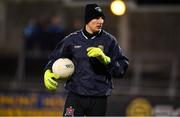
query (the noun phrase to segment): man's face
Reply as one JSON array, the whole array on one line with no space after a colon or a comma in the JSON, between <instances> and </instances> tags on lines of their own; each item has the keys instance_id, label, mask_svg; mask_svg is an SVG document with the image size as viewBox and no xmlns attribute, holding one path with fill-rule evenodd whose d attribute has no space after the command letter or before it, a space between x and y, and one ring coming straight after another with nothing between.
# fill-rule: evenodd
<instances>
[{"instance_id":1,"label":"man's face","mask_svg":"<svg viewBox=\"0 0 180 117\"><path fill-rule=\"evenodd\" d=\"M98 18L92 19L87 25L87 29L88 27L87 31L90 33L94 33L100 31L101 27L102 28L104 21L105 20L101 17L96 17Z\"/></svg>"}]
</instances>

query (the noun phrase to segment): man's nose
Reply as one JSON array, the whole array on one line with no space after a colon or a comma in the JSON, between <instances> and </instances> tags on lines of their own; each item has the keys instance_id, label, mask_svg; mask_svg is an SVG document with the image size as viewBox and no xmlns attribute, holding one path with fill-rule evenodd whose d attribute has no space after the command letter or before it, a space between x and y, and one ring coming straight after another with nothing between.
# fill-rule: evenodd
<instances>
[{"instance_id":1,"label":"man's nose","mask_svg":"<svg viewBox=\"0 0 180 117\"><path fill-rule=\"evenodd\" d=\"M99 23L104 23L104 19L101 17L98 19Z\"/></svg>"}]
</instances>

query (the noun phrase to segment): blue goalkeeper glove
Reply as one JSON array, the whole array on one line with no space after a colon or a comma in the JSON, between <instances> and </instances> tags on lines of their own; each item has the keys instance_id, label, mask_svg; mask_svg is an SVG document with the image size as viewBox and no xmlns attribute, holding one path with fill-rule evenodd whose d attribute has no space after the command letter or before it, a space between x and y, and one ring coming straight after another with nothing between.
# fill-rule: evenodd
<instances>
[{"instance_id":1,"label":"blue goalkeeper glove","mask_svg":"<svg viewBox=\"0 0 180 117\"><path fill-rule=\"evenodd\" d=\"M58 79L59 77L60 76L53 74L55 73L52 73L50 69L47 69L44 74L44 83L47 89L52 91L57 89L58 85L58 82L54 79Z\"/></svg>"},{"instance_id":2,"label":"blue goalkeeper glove","mask_svg":"<svg viewBox=\"0 0 180 117\"><path fill-rule=\"evenodd\" d=\"M99 61L105 65L109 64L111 62L111 58L105 55L103 51L99 48L95 47L91 47L87 48L87 56L90 57L96 57Z\"/></svg>"}]
</instances>

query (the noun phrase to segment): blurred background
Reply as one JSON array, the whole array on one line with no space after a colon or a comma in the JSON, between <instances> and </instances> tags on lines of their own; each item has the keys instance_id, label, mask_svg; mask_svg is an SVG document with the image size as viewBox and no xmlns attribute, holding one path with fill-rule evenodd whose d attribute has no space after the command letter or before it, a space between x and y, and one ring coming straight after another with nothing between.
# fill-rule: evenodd
<instances>
[{"instance_id":1,"label":"blurred background","mask_svg":"<svg viewBox=\"0 0 180 117\"><path fill-rule=\"evenodd\" d=\"M105 19L104 29L114 35L117 39L126 56L130 59L129 69L123 79L113 79L114 85L114 89L111 97L109 97L107 115L112 116L180 116L180 73L179 60L180 56L179 52L180 48L180 0L123 0L126 7L125 12L117 16L111 11L111 7L113 0L0 0L0 116L57 116L62 115L64 102L66 95L62 83L57 92L50 92L45 89L43 82L43 77L45 64L48 62L48 56L55 46L58 41L71 32L80 29L84 26L84 21L83 12L84 6L88 3L96 3L100 5L105 13L106 18ZM120 6L115 9L122 10Z\"/></svg>"}]
</instances>

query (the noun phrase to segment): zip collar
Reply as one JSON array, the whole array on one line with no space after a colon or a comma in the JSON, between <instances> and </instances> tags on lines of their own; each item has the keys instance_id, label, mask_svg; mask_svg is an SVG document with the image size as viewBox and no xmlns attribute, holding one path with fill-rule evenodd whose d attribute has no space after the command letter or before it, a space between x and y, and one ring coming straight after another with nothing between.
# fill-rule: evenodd
<instances>
[{"instance_id":1,"label":"zip collar","mask_svg":"<svg viewBox=\"0 0 180 117\"><path fill-rule=\"evenodd\" d=\"M102 32L102 29L99 29L101 30L96 33L92 34L91 34L86 31L84 27L83 29L81 29L82 34L85 38L86 39L93 39L97 36Z\"/></svg>"}]
</instances>

